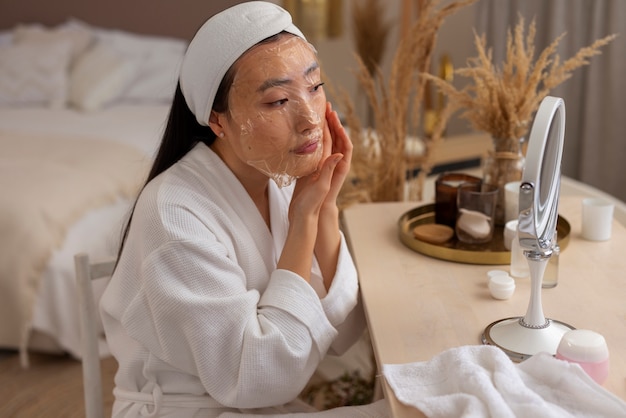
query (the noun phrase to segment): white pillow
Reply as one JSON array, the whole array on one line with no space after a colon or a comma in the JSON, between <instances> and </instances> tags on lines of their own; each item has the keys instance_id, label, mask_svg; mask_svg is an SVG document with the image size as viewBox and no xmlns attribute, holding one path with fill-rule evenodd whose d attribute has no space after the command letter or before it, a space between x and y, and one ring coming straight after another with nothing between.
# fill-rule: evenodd
<instances>
[{"instance_id":1,"label":"white pillow","mask_svg":"<svg viewBox=\"0 0 626 418\"><path fill-rule=\"evenodd\" d=\"M100 40L136 62L138 69L135 78L121 99L129 101L146 101L171 102L177 84L180 67L186 48L186 42L176 39L132 34L121 31L103 31L97 33Z\"/></svg>"},{"instance_id":2,"label":"white pillow","mask_svg":"<svg viewBox=\"0 0 626 418\"><path fill-rule=\"evenodd\" d=\"M98 43L81 55L75 63L70 74L70 80L69 103L81 110L91 111L99 109L117 99L128 86L137 70L134 62L126 58L106 45Z\"/></svg>"},{"instance_id":3,"label":"white pillow","mask_svg":"<svg viewBox=\"0 0 626 418\"><path fill-rule=\"evenodd\" d=\"M171 102L178 80L180 66L187 47L187 41L177 38L136 34L121 30L93 27L77 19L70 19L61 27L68 28L80 28L93 31L99 43L105 44L136 63L136 74L128 88L119 100L138 102Z\"/></svg>"},{"instance_id":4,"label":"white pillow","mask_svg":"<svg viewBox=\"0 0 626 418\"><path fill-rule=\"evenodd\" d=\"M71 59L72 45L67 42L47 42L45 43L30 43L6 45L0 46L0 104L9 105L47 105L54 108L63 107L66 101L68 86L68 70Z\"/></svg>"},{"instance_id":5,"label":"white pillow","mask_svg":"<svg viewBox=\"0 0 626 418\"><path fill-rule=\"evenodd\" d=\"M88 28L82 27L64 27L50 28L37 24L33 24L27 25L21 24L14 29L13 36L13 43L51 42L55 43L62 42L67 42L71 44L72 56L72 60L76 60L91 44L95 39L94 35Z\"/></svg>"}]
</instances>

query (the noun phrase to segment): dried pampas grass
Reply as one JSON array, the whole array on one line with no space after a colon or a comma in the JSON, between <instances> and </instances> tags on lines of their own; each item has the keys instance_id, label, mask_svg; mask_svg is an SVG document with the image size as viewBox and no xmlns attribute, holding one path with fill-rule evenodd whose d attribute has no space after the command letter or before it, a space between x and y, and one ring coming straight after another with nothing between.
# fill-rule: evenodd
<instances>
[{"instance_id":1,"label":"dried pampas grass","mask_svg":"<svg viewBox=\"0 0 626 418\"><path fill-rule=\"evenodd\" d=\"M401 39L394 54L388 81L378 65L372 70L363 55L357 55L358 68L355 73L358 82L366 97L372 113L373 125L364 127L356 112L354 102L346 92L336 95L343 112L354 146L352 163L353 181L345 185L341 195L345 205L360 201L393 201L404 200L407 171L406 144L408 136L417 137L426 80L418 75L428 71L439 28L446 17L477 0L463 0L450 3L443 7L438 7L441 0L417 0L417 19ZM420 176L411 197L420 200L423 181L432 168L428 161L433 147L444 131L449 112L444 110L430 138L424 138L424 152L414 157L412 167L420 166ZM371 24L363 16L355 21L363 25ZM372 13L367 19L380 20L380 13ZM381 26L378 22L372 26Z\"/></svg>"},{"instance_id":2,"label":"dried pampas grass","mask_svg":"<svg viewBox=\"0 0 626 418\"><path fill-rule=\"evenodd\" d=\"M535 48L534 41L536 28L533 19L525 36L524 18L520 16L514 31L507 34L506 58L501 68L493 65L491 49L487 49L485 36L474 35L478 55L468 60L469 67L456 69L455 74L469 78L474 82L459 91L450 83L428 73L423 76L432 81L448 98L448 112L464 109L461 116L469 121L475 129L486 132L499 139L517 139L526 136L533 116L543 98L555 87L571 77L571 73L576 69L589 63L591 57L600 54L599 49L613 40L617 35L609 35L580 50L572 57L562 62L555 51L565 34L559 36L534 59Z\"/></svg>"},{"instance_id":3,"label":"dried pampas grass","mask_svg":"<svg viewBox=\"0 0 626 418\"><path fill-rule=\"evenodd\" d=\"M391 26L389 22L383 21L384 9L380 0L352 0L353 34L358 55L370 74L374 74L376 70L380 65L384 52L387 39Z\"/></svg>"}]
</instances>

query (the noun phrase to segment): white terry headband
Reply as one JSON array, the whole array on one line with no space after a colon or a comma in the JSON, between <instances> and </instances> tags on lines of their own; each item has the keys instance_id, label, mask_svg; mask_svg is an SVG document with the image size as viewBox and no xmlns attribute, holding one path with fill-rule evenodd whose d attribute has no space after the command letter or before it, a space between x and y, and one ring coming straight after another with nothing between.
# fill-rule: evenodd
<instances>
[{"instance_id":1,"label":"white terry headband","mask_svg":"<svg viewBox=\"0 0 626 418\"><path fill-rule=\"evenodd\" d=\"M189 45L182 63L180 77L180 85L187 104L199 123L204 126L208 126L208 121L218 87L224 76L233 63L250 48L264 39L285 31L305 39L304 35L292 22L292 18L287 11L275 4L262 1L252 1L236 5L213 16L199 29Z\"/></svg>"}]
</instances>

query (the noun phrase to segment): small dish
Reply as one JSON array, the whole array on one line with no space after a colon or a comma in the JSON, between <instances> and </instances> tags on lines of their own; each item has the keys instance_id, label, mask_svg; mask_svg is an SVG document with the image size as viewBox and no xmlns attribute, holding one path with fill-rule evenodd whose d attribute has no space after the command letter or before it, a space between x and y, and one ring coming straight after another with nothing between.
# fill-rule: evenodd
<instances>
[{"instance_id":1,"label":"small dish","mask_svg":"<svg viewBox=\"0 0 626 418\"><path fill-rule=\"evenodd\" d=\"M413 229L413 233L416 239L429 243L434 244L442 244L450 240L454 235L454 230L450 227L446 225L440 224L422 224L417 226Z\"/></svg>"}]
</instances>

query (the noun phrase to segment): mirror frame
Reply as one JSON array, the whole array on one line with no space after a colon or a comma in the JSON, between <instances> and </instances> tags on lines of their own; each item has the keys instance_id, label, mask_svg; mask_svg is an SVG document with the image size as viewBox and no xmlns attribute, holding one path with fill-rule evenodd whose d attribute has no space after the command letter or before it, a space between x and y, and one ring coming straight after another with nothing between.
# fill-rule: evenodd
<instances>
[{"instance_id":1,"label":"mirror frame","mask_svg":"<svg viewBox=\"0 0 626 418\"><path fill-rule=\"evenodd\" d=\"M557 236L558 204L560 189L561 163L564 139L565 123L565 107L564 102L561 98L546 96L542 101L538 109L531 129L526 157L526 162L523 172L519 197L519 239L520 245L523 249L548 254L552 252Z\"/></svg>"}]
</instances>

